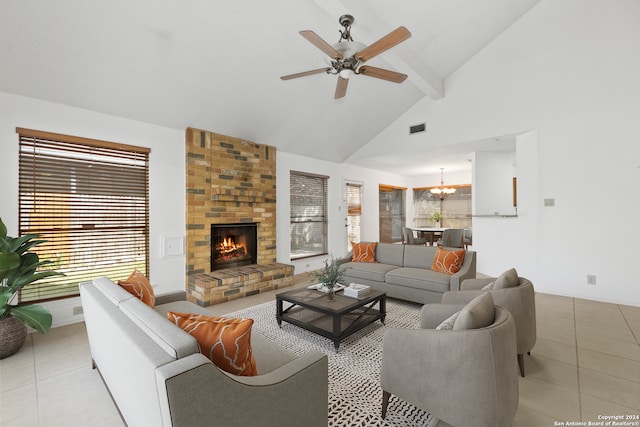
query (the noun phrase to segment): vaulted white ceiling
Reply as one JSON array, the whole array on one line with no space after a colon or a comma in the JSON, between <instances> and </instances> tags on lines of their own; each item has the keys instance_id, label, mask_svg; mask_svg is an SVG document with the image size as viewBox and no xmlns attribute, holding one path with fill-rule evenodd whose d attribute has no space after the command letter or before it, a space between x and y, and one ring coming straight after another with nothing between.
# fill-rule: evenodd
<instances>
[{"instance_id":1,"label":"vaulted white ceiling","mask_svg":"<svg viewBox=\"0 0 640 427\"><path fill-rule=\"evenodd\" d=\"M425 96L435 102L446 96L444 85L446 78L540 1L534 0L407 0L392 2L385 0L163 0L103 0L90 2L79 0L0 0L0 90L178 129L196 127L275 146L281 151L337 162L344 161ZM402 85L360 75L351 78L345 99L333 99L337 76L321 74L283 82L279 76L326 66L326 56L297 33L301 30L312 30L329 43L339 41L339 16L348 13L356 17L351 32L354 39L368 45L403 24L413 33L411 38L367 63L410 75Z\"/></svg>"}]
</instances>

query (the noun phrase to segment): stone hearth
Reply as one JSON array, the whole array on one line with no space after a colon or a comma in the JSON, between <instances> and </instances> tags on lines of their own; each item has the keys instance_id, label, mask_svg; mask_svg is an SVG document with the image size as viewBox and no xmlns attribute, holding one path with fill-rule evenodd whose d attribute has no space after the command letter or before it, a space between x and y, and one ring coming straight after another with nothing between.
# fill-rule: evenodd
<instances>
[{"instance_id":1,"label":"stone hearth","mask_svg":"<svg viewBox=\"0 0 640 427\"><path fill-rule=\"evenodd\" d=\"M202 306L207 306L264 291L292 285L293 266L276 263L276 148L202 130L188 128L186 132L186 263L187 299ZM211 224L222 224L227 223L257 223L257 265L253 265L215 271L211 274Z\"/></svg>"}]
</instances>

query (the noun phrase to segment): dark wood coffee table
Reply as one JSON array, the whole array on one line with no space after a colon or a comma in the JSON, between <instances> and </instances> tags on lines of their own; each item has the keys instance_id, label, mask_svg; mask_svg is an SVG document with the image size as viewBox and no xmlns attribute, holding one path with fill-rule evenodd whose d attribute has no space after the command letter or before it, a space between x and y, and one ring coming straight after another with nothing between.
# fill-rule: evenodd
<instances>
[{"instance_id":1,"label":"dark wood coffee table","mask_svg":"<svg viewBox=\"0 0 640 427\"><path fill-rule=\"evenodd\" d=\"M333 340L336 351L338 350L341 340L371 324L378 320L384 323L386 312L386 293L372 290L370 294L359 299L344 296L340 293L336 293L334 301L329 301L327 294L320 291L304 288L276 294L277 311L276 318L280 328L284 319L284 321ZM289 305L285 306L286 301Z\"/></svg>"}]
</instances>

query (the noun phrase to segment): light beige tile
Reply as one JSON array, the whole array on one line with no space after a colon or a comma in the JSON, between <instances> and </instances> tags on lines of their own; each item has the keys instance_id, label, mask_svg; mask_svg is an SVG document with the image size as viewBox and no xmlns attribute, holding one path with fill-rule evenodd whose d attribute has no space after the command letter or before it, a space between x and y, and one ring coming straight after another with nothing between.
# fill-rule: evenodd
<instances>
[{"instance_id":1,"label":"light beige tile","mask_svg":"<svg viewBox=\"0 0 640 427\"><path fill-rule=\"evenodd\" d=\"M574 345L576 341L575 328L573 325L568 325L561 322L557 322L546 320L537 319L537 336L545 339L570 345Z\"/></svg>"},{"instance_id":2,"label":"light beige tile","mask_svg":"<svg viewBox=\"0 0 640 427\"><path fill-rule=\"evenodd\" d=\"M92 360L89 346L72 349L68 352L62 353L56 353L50 357L36 360L35 366L36 378L40 381L76 370L81 369L92 369Z\"/></svg>"},{"instance_id":3,"label":"light beige tile","mask_svg":"<svg viewBox=\"0 0 640 427\"><path fill-rule=\"evenodd\" d=\"M574 301L574 306L576 311L582 311L594 313L620 313L620 307L616 304L603 302L590 300L576 298Z\"/></svg>"},{"instance_id":4,"label":"light beige tile","mask_svg":"<svg viewBox=\"0 0 640 427\"><path fill-rule=\"evenodd\" d=\"M617 327L609 326L601 324L586 322L577 323L576 330L577 337L579 342L581 335L586 337L591 336L602 337L614 340L621 341L637 345L634 335L623 321L623 326Z\"/></svg>"},{"instance_id":5,"label":"light beige tile","mask_svg":"<svg viewBox=\"0 0 640 427\"><path fill-rule=\"evenodd\" d=\"M6 392L0 393L0 425L5 426L18 426L23 427L38 426L38 420L36 384L34 383Z\"/></svg>"},{"instance_id":6,"label":"light beige tile","mask_svg":"<svg viewBox=\"0 0 640 427\"><path fill-rule=\"evenodd\" d=\"M569 321L573 324L575 316L573 310L569 310L564 308L556 307L542 307L536 306L536 318L543 320L551 320L560 319L565 322Z\"/></svg>"},{"instance_id":7,"label":"light beige tile","mask_svg":"<svg viewBox=\"0 0 640 427\"><path fill-rule=\"evenodd\" d=\"M584 348L609 354L637 361L640 361L640 348L637 344L623 341L616 340L600 336L589 334L579 334L577 341L577 346L580 348Z\"/></svg>"},{"instance_id":8,"label":"light beige tile","mask_svg":"<svg viewBox=\"0 0 640 427\"><path fill-rule=\"evenodd\" d=\"M11 366L3 364L0 368L0 392L6 392L18 388L24 387L25 385L34 384L36 379L35 372L33 364L26 364L22 363Z\"/></svg>"},{"instance_id":9,"label":"light beige tile","mask_svg":"<svg viewBox=\"0 0 640 427\"><path fill-rule=\"evenodd\" d=\"M97 371L93 369L88 368L77 370L38 382L39 417L41 425L53 425L61 419L65 420L66 425L90 426L118 415L115 407Z\"/></svg>"},{"instance_id":10,"label":"light beige tile","mask_svg":"<svg viewBox=\"0 0 640 427\"><path fill-rule=\"evenodd\" d=\"M570 364L577 367L577 351L575 343L570 344L553 341L544 338L538 337L534 347L531 352L533 356L538 355L550 359Z\"/></svg>"},{"instance_id":11,"label":"light beige tile","mask_svg":"<svg viewBox=\"0 0 640 427\"><path fill-rule=\"evenodd\" d=\"M581 394L581 411L582 421L587 422L591 421L594 422L603 421L597 417L599 416L604 415L627 415L638 414L638 410L620 405L616 403L598 398L587 394Z\"/></svg>"},{"instance_id":12,"label":"light beige tile","mask_svg":"<svg viewBox=\"0 0 640 427\"><path fill-rule=\"evenodd\" d=\"M592 312L576 311L575 315L576 323L586 322L590 324L603 325L618 328L628 328L627 323L624 316L623 316L622 312L610 313L598 313Z\"/></svg>"},{"instance_id":13,"label":"light beige tile","mask_svg":"<svg viewBox=\"0 0 640 427\"><path fill-rule=\"evenodd\" d=\"M578 367L574 364L569 364L542 357L533 353L530 357L525 357L525 372L526 376L558 385L574 390L578 391Z\"/></svg>"},{"instance_id":14,"label":"light beige tile","mask_svg":"<svg viewBox=\"0 0 640 427\"><path fill-rule=\"evenodd\" d=\"M34 353L36 361L43 360L52 357L61 353L66 353L70 351L88 347L88 340L84 323L73 324L51 329L47 334L34 334L33 339L34 349Z\"/></svg>"},{"instance_id":15,"label":"light beige tile","mask_svg":"<svg viewBox=\"0 0 640 427\"><path fill-rule=\"evenodd\" d=\"M580 415L579 392L568 388L527 376L519 379L519 405L561 420L577 420Z\"/></svg>"},{"instance_id":16,"label":"light beige tile","mask_svg":"<svg viewBox=\"0 0 640 427\"><path fill-rule=\"evenodd\" d=\"M582 394L586 394L592 396L618 404L635 409L640 409L640 383L619 378L583 368L579 368L580 384L580 390Z\"/></svg>"},{"instance_id":17,"label":"light beige tile","mask_svg":"<svg viewBox=\"0 0 640 427\"><path fill-rule=\"evenodd\" d=\"M523 405L519 405L513 423L513 427L531 427L552 426L554 425L554 421L558 421L558 418L552 417L544 413L536 411Z\"/></svg>"},{"instance_id":18,"label":"light beige tile","mask_svg":"<svg viewBox=\"0 0 640 427\"><path fill-rule=\"evenodd\" d=\"M542 305L550 307L556 307L563 308L569 310L573 310L574 303L574 299L570 297L541 293L535 293L536 305Z\"/></svg>"},{"instance_id":19,"label":"light beige tile","mask_svg":"<svg viewBox=\"0 0 640 427\"><path fill-rule=\"evenodd\" d=\"M578 348L578 355L579 367L584 368L631 381L640 382L640 361L636 361L584 348Z\"/></svg>"}]
</instances>

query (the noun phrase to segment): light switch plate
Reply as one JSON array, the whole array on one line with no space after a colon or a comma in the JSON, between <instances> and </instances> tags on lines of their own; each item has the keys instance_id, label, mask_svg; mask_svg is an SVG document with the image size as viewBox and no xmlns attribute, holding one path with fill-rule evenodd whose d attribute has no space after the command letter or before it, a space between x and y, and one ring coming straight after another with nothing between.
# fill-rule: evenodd
<instances>
[{"instance_id":1,"label":"light switch plate","mask_svg":"<svg viewBox=\"0 0 640 427\"><path fill-rule=\"evenodd\" d=\"M544 206L547 207L554 207L555 205L555 199L551 198L548 198L544 199Z\"/></svg>"},{"instance_id":2,"label":"light switch plate","mask_svg":"<svg viewBox=\"0 0 640 427\"><path fill-rule=\"evenodd\" d=\"M161 257L164 258L183 256L185 253L185 241L184 236L178 235L166 235L161 237Z\"/></svg>"}]
</instances>

